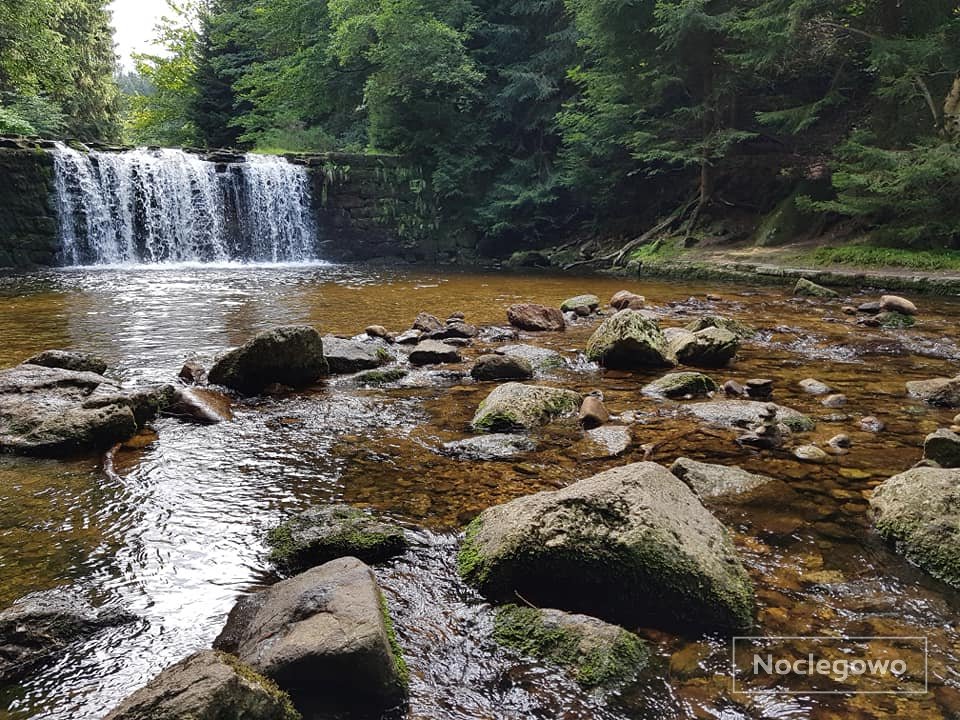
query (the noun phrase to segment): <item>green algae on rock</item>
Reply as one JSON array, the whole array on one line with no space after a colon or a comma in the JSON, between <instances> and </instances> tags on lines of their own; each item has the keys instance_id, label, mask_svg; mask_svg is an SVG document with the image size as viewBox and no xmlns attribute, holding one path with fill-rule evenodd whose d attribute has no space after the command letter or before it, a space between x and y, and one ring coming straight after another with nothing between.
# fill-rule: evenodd
<instances>
[{"instance_id":1,"label":"green algae on rock","mask_svg":"<svg viewBox=\"0 0 960 720\"><path fill-rule=\"evenodd\" d=\"M607 368L629 370L656 367L671 367L676 365L676 360L670 352L667 341L657 322L646 318L638 311L625 309L606 319L594 333L589 340L586 347L586 356L591 360Z\"/></svg>"},{"instance_id":2,"label":"green algae on rock","mask_svg":"<svg viewBox=\"0 0 960 720\"><path fill-rule=\"evenodd\" d=\"M535 429L561 416L575 412L579 409L582 399L581 395L572 391L545 386L529 385L514 382L499 386L482 401L471 423L474 429L487 432L512 432Z\"/></svg>"},{"instance_id":3,"label":"green algae on rock","mask_svg":"<svg viewBox=\"0 0 960 720\"><path fill-rule=\"evenodd\" d=\"M706 396L719 390L718 384L709 376L696 372L681 372L668 374L644 386L641 391L646 395L669 398L700 397Z\"/></svg>"}]
</instances>

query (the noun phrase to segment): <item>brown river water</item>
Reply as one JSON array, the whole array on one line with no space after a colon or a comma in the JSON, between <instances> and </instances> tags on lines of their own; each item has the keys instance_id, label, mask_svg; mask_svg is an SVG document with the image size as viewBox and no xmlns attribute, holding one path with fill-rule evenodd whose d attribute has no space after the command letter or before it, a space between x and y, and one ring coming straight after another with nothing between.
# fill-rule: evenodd
<instances>
[{"instance_id":1,"label":"brown river water","mask_svg":"<svg viewBox=\"0 0 960 720\"><path fill-rule=\"evenodd\" d=\"M119 454L110 473L99 456L61 462L0 458L0 608L29 592L71 585L100 603L127 608L141 620L99 633L18 685L0 690L0 719L94 720L166 666L211 643L237 597L273 581L263 535L286 515L317 503L339 501L374 510L409 527L415 541L408 554L376 569L392 607L412 677L410 705L394 716L431 720L478 719L868 718L943 719L960 717L960 637L956 625L960 596L900 559L871 531L866 500L874 485L920 460L924 434L951 423L954 413L925 407L905 395L905 381L957 373L960 300L915 297L922 319L914 329L888 331L854 326L836 302L799 300L772 289L588 277L529 276L327 266L202 267L66 270L0 280L0 366L10 366L47 347L78 348L104 355L124 382L170 381L188 356L206 359L275 324L309 323L326 332L353 336L372 323L403 331L420 310L444 317L459 309L472 324L505 324L505 307L521 300L553 305L587 291L605 299L622 288L642 293L671 327L708 312L733 316L761 330L732 367L710 373L717 379L774 378L776 401L816 417L819 428L801 439L822 443L841 431L852 436L853 449L825 466L801 463L787 453L750 453L737 447L730 432L707 429L685 416L681 403L645 398L639 388L662 373L601 372L580 354L597 320L523 340L560 351L569 362L540 381L585 392L600 388L612 413L635 412L634 447L619 459L597 459L583 449L578 428L561 421L538 434L539 450L509 462L461 462L435 452L444 442L471 436L467 426L478 403L493 388L446 372L417 371L399 388L363 389L340 377L296 396L238 401L234 421L206 428L160 419L154 436ZM731 693L729 637L682 638L639 627L657 656L650 669L619 694L602 698L580 690L564 673L499 649L491 639L491 609L455 576L458 530L484 508L524 494L561 487L611 467L643 459L646 443L658 443L652 459L667 464L680 456L739 466L786 480L793 494L712 507L732 532L759 595L758 635L924 636L929 642L929 693L921 695L751 696ZM796 385L806 377L816 377L849 397L847 407L830 411ZM887 428L877 435L858 428L865 415L879 416ZM479 342L465 353L469 360L494 345Z\"/></svg>"}]
</instances>

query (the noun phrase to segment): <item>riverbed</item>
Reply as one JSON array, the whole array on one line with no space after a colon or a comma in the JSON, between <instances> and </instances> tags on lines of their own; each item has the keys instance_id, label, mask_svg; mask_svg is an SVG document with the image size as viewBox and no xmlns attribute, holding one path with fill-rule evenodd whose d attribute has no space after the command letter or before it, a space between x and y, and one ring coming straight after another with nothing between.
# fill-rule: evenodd
<instances>
[{"instance_id":1,"label":"riverbed","mask_svg":"<svg viewBox=\"0 0 960 720\"><path fill-rule=\"evenodd\" d=\"M615 459L586 452L573 423L553 424L537 435L538 451L505 463L460 461L437 453L444 442L468 437L472 413L494 385L461 377L468 364L415 372L397 386L370 390L339 376L300 394L237 401L232 422L200 427L166 419L106 467L101 456L55 461L0 458L0 607L30 592L66 586L138 615L138 622L103 631L0 695L0 719L94 720L168 665L212 643L237 597L274 581L264 534L289 514L318 503L345 502L374 511L407 527L415 541L407 555L375 569L391 604L412 681L409 708L396 716L426 720L545 718L652 720L662 718L951 718L960 713L960 635L955 628L960 596L905 562L874 535L865 502L873 486L920 461L924 435L952 423L953 413L906 398L905 381L957 375L960 299L917 298L921 320L913 329L887 330L857 326L836 301L801 299L773 288L607 278L387 269L316 264L283 266L191 266L73 269L0 279L0 365L11 366L46 348L76 348L101 355L124 383L171 382L188 357L208 364L215 354L275 325L306 323L325 333L353 336L372 323L404 331L421 310L443 318L458 310L475 325L505 325L508 305L530 301L553 306L585 291L606 299L621 288L639 292L670 327L711 312L735 318L760 330L730 368L709 372L718 382L763 377L775 380L774 401L815 417L818 429L802 439L822 444L838 433L850 434L853 449L823 465L801 463L787 452L753 453L738 448L729 432L708 429L685 414L680 403L646 398L639 389L663 372L604 372L583 358L583 347L599 320L587 318L562 332L530 334L521 341L559 351L567 363L539 381L580 391L601 390L612 413L633 412L632 449ZM760 635L920 635L929 638L929 694L922 696L743 696L730 693L728 637L682 638L638 627L657 655L650 669L618 695L602 698L588 694L561 672L499 649L491 639L492 612L455 574L459 529L485 508L531 492L562 487L606 469L643 459L650 443L655 461L667 464L681 456L740 467L786 480L795 496L720 508L717 513L731 531L758 593ZM813 376L849 398L846 406L829 410L797 384ZM861 417L876 416L886 427L879 434L860 429ZM464 352L468 360L497 345L480 341ZM853 304L878 298L877 291L854 295Z\"/></svg>"}]
</instances>

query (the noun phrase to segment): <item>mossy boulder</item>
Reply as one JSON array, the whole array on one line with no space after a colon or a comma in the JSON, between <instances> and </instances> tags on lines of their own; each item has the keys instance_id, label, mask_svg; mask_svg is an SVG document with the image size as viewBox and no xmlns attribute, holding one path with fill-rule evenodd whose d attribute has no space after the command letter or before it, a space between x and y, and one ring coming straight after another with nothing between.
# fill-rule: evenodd
<instances>
[{"instance_id":1,"label":"mossy boulder","mask_svg":"<svg viewBox=\"0 0 960 720\"><path fill-rule=\"evenodd\" d=\"M597 295L586 294L570 298L566 300L561 304L560 309L564 312L573 312L579 314L588 314L596 312L600 306L600 299Z\"/></svg>"},{"instance_id":2,"label":"mossy boulder","mask_svg":"<svg viewBox=\"0 0 960 720\"><path fill-rule=\"evenodd\" d=\"M835 291L813 282L805 278L799 278L794 289L794 295L827 299L837 298L841 296Z\"/></svg>"},{"instance_id":3,"label":"mossy boulder","mask_svg":"<svg viewBox=\"0 0 960 720\"><path fill-rule=\"evenodd\" d=\"M642 392L647 395L675 399L691 397L705 397L719 390L718 384L710 377L701 373L693 372L681 372L666 375L642 388Z\"/></svg>"},{"instance_id":4,"label":"mossy boulder","mask_svg":"<svg viewBox=\"0 0 960 720\"><path fill-rule=\"evenodd\" d=\"M529 363L536 372L544 372L565 367L564 358L561 354L551 349L523 344L514 344L496 349L497 354L520 359Z\"/></svg>"},{"instance_id":5,"label":"mossy boulder","mask_svg":"<svg viewBox=\"0 0 960 720\"><path fill-rule=\"evenodd\" d=\"M732 332L720 327L709 327L693 333L685 329L672 328L665 333L670 351L680 364L686 365L713 368L726 366L735 358L740 346L740 339Z\"/></svg>"},{"instance_id":6,"label":"mossy boulder","mask_svg":"<svg viewBox=\"0 0 960 720\"><path fill-rule=\"evenodd\" d=\"M742 429L749 429L761 424L761 416L765 414L771 403L745 400L717 400L686 405L684 407L705 422L724 427ZM793 432L810 432L817 426L814 420L796 410L776 404L778 422Z\"/></svg>"},{"instance_id":7,"label":"mossy boulder","mask_svg":"<svg viewBox=\"0 0 960 720\"><path fill-rule=\"evenodd\" d=\"M740 341L751 339L757 335L757 330L749 326L734 319L717 315L705 315L693 321L684 327L687 331L695 333L710 328L717 328L725 330L735 335Z\"/></svg>"},{"instance_id":8,"label":"mossy boulder","mask_svg":"<svg viewBox=\"0 0 960 720\"><path fill-rule=\"evenodd\" d=\"M754 601L752 585L723 526L683 482L658 464L645 462L612 469L557 491L536 493L486 510L468 527L457 564L464 579L494 601L510 601L518 595L537 605L585 613L610 621L688 631L746 629L753 623Z\"/></svg>"},{"instance_id":9,"label":"mossy boulder","mask_svg":"<svg viewBox=\"0 0 960 720\"><path fill-rule=\"evenodd\" d=\"M960 589L960 469L916 468L890 478L876 488L870 500L870 507L878 532L909 560L943 582Z\"/></svg>"},{"instance_id":10,"label":"mossy boulder","mask_svg":"<svg viewBox=\"0 0 960 720\"><path fill-rule=\"evenodd\" d=\"M894 311L880 312L872 320L881 327L887 329L902 329L911 327L915 325L916 320L914 316Z\"/></svg>"},{"instance_id":11,"label":"mossy boulder","mask_svg":"<svg viewBox=\"0 0 960 720\"><path fill-rule=\"evenodd\" d=\"M307 326L286 326L263 332L218 359L208 374L209 383L225 386L247 395L257 394L268 385L276 383L295 387L309 385L328 372L329 368L323 352L323 343L320 335L314 328Z\"/></svg>"},{"instance_id":12,"label":"mossy boulder","mask_svg":"<svg viewBox=\"0 0 960 720\"><path fill-rule=\"evenodd\" d=\"M508 604L497 609L494 627L494 637L500 644L532 657L566 668L581 685L588 688L600 687L611 688L633 679L649 662L650 654L645 642L634 634L622 628L585 615L572 614L552 609L539 609Z\"/></svg>"},{"instance_id":13,"label":"mossy boulder","mask_svg":"<svg viewBox=\"0 0 960 720\"><path fill-rule=\"evenodd\" d=\"M607 368L629 370L656 367L671 367L676 365L676 360L669 349L667 341L657 322L646 318L640 311L625 309L606 319L594 333L587 343L586 352L587 358Z\"/></svg>"},{"instance_id":14,"label":"mossy boulder","mask_svg":"<svg viewBox=\"0 0 960 720\"><path fill-rule=\"evenodd\" d=\"M358 383L362 385L383 385L398 382L406 377L409 373L407 370L399 368L390 368L381 370L372 370L360 373L355 378Z\"/></svg>"},{"instance_id":15,"label":"mossy boulder","mask_svg":"<svg viewBox=\"0 0 960 720\"><path fill-rule=\"evenodd\" d=\"M381 521L358 509L345 505L316 506L296 515L268 533L268 543L271 548L270 560L287 573L295 573L340 557L356 557L368 563L379 562L404 552L407 547L407 541L402 528Z\"/></svg>"},{"instance_id":16,"label":"mossy boulder","mask_svg":"<svg viewBox=\"0 0 960 720\"><path fill-rule=\"evenodd\" d=\"M331 335L323 336L323 354L329 366L329 372L336 374L353 373L377 368L393 358L384 346L375 342L364 342L339 338Z\"/></svg>"},{"instance_id":17,"label":"mossy boulder","mask_svg":"<svg viewBox=\"0 0 960 720\"><path fill-rule=\"evenodd\" d=\"M517 383L508 383L498 387L482 401L471 423L474 429L486 432L516 432L535 429L561 416L571 414L578 410L582 402L582 396L575 392L558 388Z\"/></svg>"},{"instance_id":18,"label":"mossy boulder","mask_svg":"<svg viewBox=\"0 0 960 720\"><path fill-rule=\"evenodd\" d=\"M300 720L301 715L294 707L289 697L270 681L228 653L203 650L166 669L113 710L105 720L222 720L226 718L243 718L247 720Z\"/></svg>"}]
</instances>

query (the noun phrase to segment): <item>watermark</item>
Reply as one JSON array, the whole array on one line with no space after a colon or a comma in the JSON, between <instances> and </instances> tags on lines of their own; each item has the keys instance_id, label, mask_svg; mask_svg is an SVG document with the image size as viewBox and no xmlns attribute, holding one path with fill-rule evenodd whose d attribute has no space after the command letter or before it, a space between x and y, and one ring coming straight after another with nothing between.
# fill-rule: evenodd
<instances>
[{"instance_id":1,"label":"watermark","mask_svg":"<svg viewBox=\"0 0 960 720\"><path fill-rule=\"evenodd\" d=\"M926 694L928 690L927 637L811 637L733 637L731 676L733 693L759 695L868 694L912 695Z\"/></svg>"}]
</instances>

